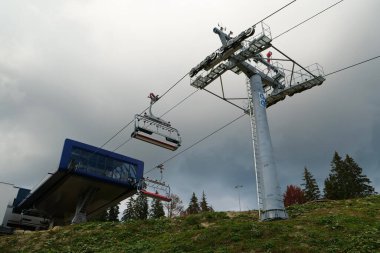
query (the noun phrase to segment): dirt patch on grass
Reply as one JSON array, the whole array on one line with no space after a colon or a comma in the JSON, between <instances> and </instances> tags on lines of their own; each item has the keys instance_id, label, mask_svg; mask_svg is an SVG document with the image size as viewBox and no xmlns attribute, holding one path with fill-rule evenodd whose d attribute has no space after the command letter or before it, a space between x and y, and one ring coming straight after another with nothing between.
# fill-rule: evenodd
<instances>
[{"instance_id":1,"label":"dirt patch on grass","mask_svg":"<svg viewBox=\"0 0 380 253\"><path fill-rule=\"evenodd\" d=\"M201 225L202 227L207 228L213 225L214 225L214 223L204 222L202 222Z\"/></svg>"},{"instance_id":2,"label":"dirt patch on grass","mask_svg":"<svg viewBox=\"0 0 380 253\"><path fill-rule=\"evenodd\" d=\"M241 213L239 212L232 211L228 211L226 212L228 217L231 218L233 218L239 215Z\"/></svg>"}]
</instances>

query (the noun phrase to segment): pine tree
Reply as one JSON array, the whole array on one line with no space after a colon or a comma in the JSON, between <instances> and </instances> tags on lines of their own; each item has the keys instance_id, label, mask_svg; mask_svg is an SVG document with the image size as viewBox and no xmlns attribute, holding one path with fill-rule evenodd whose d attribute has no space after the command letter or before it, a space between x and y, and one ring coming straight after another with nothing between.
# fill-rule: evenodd
<instances>
[{"instance_id":1,"label":"pine tree","mask_svg":"<svg viewBox=\"0 0 380 253\"><path fill-rule=\"evenodd\" d=\"M202 198L200 204L199 202L200 210L201 212L205 212L210 211L210 209L206 200L206 196L203 190L202 194Z\"/></svg>"},{"instance_id":2,"label":"pine tree","mask_svg":"<svg viewBox=\"0 0 380 253\"><path fill-rule=\"evenodd\" d=\"M165 213L162 202L158 199L153 199L151 203L150 214L150 218L157 218L164 217L165 215Z\"/></svg>"},{"instance_id":3,"label":"pine tree","mask_svg":"<svg viewBox=\"0 0 380 253\"><path fill-rule=\"evenodd\" d=\"M134 197L130 197L128 202L127 204L127 208L123 211L123 215L121 219L123 221L134 220L136 219L135 210L134 211L135 205L135 200L132 198Z\"/></svg>"},{"instance_id":4,"label":"pine tree","mask_svg":"<svg viewBox=\"0 0 380 253\"><path fill-rule=\"evenodd\" d=\"M349 170L348 177L350 180L350 193L348 197L350 198L367 196L375 193L374 188L370 185L371 181L366 176L362 174L362 168L360 168L358 164L355 162L353 158L348 155L347 154L344 161Z\"/></svg>"},{"instance_id":5,"label":"pine tree","mask_svg":"<svg viewBox=\"0 0 380 253\"><path fill-rule=\"evenodd\" d=\"M328 178L325 180L324 185L325 185L324 192L325 198L330 199L342 199L343 192L344 192L343 188L342 177L344 169L344 165L343 162L341 158L337 152L335 152L331 164L331 173L330 173Z\"/></svg>"},{"instance_id":6,"label":"pine tree","mask_svg":"<svg viewBox=\"0 0 380 253\"><path fill-rule=\"evenodd\" d=\"M303 191L306 199L308 201L316 200L320 198L320 191L315 179L313 177L306 167L304 169L303 179L304 183L302 184L300 184L304 187Z\"/></svg>"},{"instance_id":7,"label":"pine tree","mask_svg":"<svg viewBox=\"0 0 380 253\"><path fill-rule=\"evenodd\" d=\"M112 206L109 208L108 209L107 221L119 221L118 217L119 213L119 206L118 204L114 206Z\"/></svg>"},{"instance_id":8,"label":"pine tree","mask_svg":"<svg viewBox=\"0 0 380 253\"><path fill-rule=\"evenodd\" d=\"M147 197L143 194L139 194L135 201L134 210L136 219L144 220L148 218L148 202Z\"/></svg>"},{"instance_id":9,"label":"pine tree","mask_svg":"<svg viewBox=\"0 0 380 253\"><path fill-rule=\"evenodd\" d=\"M189 214L194 214L199 213L200 209L199 205L198 204L198 200L194 192L193 192L189 205L186 211L188 215Z\"/></svg>"},{"instance_id":10,"label":"pine tree","mask_svg":"<svg viewBox=\"0 0 380 253\"><path fill-rule=\"evenodd\" d=\"M296 204L301 204L306 202L306 200L304 194L304 193L300 187L292 185L288 185L285 193L284 194L283 199L285 207Z\"/></svg>"},{"instance_id":11,"label":"pine tree","mask_svg":"<svg viewBox=\"0 0 380 253\"><path fill-rule=\"evenodd\" d=\"M331 172L328 177L325 181L325 190L324 188L325 197L329 199L345 199L366 196L370 195L375 193L374 188L368 184L372 183L366 176L362 174L362 170L356 162L348 154L343 161L336 151L333 158L331 165Z\"/></svg>"}]
</instances>

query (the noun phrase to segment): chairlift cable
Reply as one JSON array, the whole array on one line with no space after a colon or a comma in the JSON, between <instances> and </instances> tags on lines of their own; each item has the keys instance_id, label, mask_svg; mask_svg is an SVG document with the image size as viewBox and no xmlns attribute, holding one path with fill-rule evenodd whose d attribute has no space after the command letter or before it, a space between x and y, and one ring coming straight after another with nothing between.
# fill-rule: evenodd
<instances>
[{"instance_id":1,"label":"chairlift cable","mask_svg":"<svg viewBox=\"0 0 380 253\"><path fill-rule=\"evenodd\" d=\"M187 73L175 83L165 92L161 95L160 94L160 99L163 97L169 92L184 79L189 73Z\"/></svg>"},{"instance_id":2,"label":"chairlift cable","mask_svg":"<svg viewBox=\"0 0 380 253\"><path fill-rule=\"evenodd\" d=\"M180 152L169 158L160 164L163 164L173 159L201 142L205 140L209 137L218 132L239 119L245 115L245 112L244 114L235 119L222 127L218 129L213 132ZM309 18L296 25L282 33L278 35L271 40L273 40L289 32L297 27L314 18L319 15L335 6L344 1L345 0L341 0L321 11ZM380 55L369 59L349 66L324 75L324 77L335 74L337 73L348 69L359 65L376 59L380 57ZM205 90L214 95L215 95L223 100L228 102L239 108L244 110L244 109L231 102L224 99L217 95L212 93L205 89L203 90ZM143 174L147 174L151 172L158 167L156 166ZM263 21L273 15L274 13L265 18L259 22L257 24ZM277 12L280 10L293 3L294 1L287 5L275 12Z\"/></svg>"},{"instance_id":3,"label":"chairlift cable","mask_svg":"<svg viewBox=\"0 0 380 253\"><path fill-rule=\"evenodd\" d=\"M296 2L296 0L292 0L294 1L290 2L274 12L270 14L261 20L259 21L255 24L252 26L255 26L260 23L264 21L275 14L279 12L283 9L287 7L295 2Z\"/></svg>"},{"instance_id":4,"label":"chairlift cable","mask_svg":"<svg viewBox=\"0 0 380 253\"><path fill-rule=\"evenodd\" d=\"M106 145L118 135L124 130L131 124L135 121L133 120L132 120L124 126L118 131L110 138L102 145L98 148L101 149ZM146 108L143 112L144 112L150 107Z\"/></svg>"},{"instance_id":5,"label":"chairlift cable","mask_svg":"<svg viewBox=\"0 0 380 253\"><path fill-rule=\"evenodd\" d=\"M272 41L277 38L289 32L297 27L314 18L319 15L335 6L344 1L345 0L341 0L331 5L323 10L319 12L307 19L301 22L289 29L273 38ZM234 103L231 102L223 98L216 94L211 92L206 89L204 89L204 90L217 97L243 110L246 110L242 108ZM273 13L261 21L257 23L257 24L263 21L272 15L275 13ZM378 57L380 56L378 56L369 60L372 60ZM287 5L294 3L292 2ZM287 71L289 70L285 69L283 70L287 70ZM285 5L283 8L286 7ZM359 65L357 64L354 66ZM362 62L363 63L367 61ZM350 66L350 67L354 67L352 66ZM333 73L328 74L329 75ZM326 74L325 77L327 76ZM358 63L360 64L362 63Z\"/></svg>"},{"instance_id":6,"label":"chairlift cable","mask_svg":"<svg viewBox=\"0 0 380 253\"><path fill-rule=\"evenodd\" d=\"M158 164L164 164L169 161L173 159L181 154L195 146L213 135L230 125L235 122L241 118L246 115L245 113L243 114L231 121L214 131L201 139L197 141L185 149L169 158ZM147 174L159 167L157 166L154 167L143 174Z\"/></svg>"},{"instance_id":7,"label":"chairlift cable","mask_svg":"<svg viewBox=\"0 0 380 253\"><path fill-rule=\"evenodd\" d=\"M380 55L377 56L366 60L365 60L361 62L357 63L351 65L340 69L329 73L325 75L324 76L324 77L335 74L337 73L348 69L362 64L376 59L380 57Z\"/></svg>"},{"instance_id":8,"label":"chairlift cable","mask_svg":"<svg viewBox=\"0 0 380 253\"><path fill-rule=\"evenodd\" d=\"M102 145L98 148L100 149L104 147L106 145L111 141L123 131L131 124L134 122L134 119L130 121L125 125L111 137ZM175 83L166 91L160 96L160 100L163 97L171 90L183 80L189 73L187 73L182 77ZM141 114L142 114L150 108L148 106L147 108L143 110Z\"/></svg>"},{"instance_id":9,"label":"chairlift cable","mask_svg":"<svg viewBox=\"0 0 380 253\"><path fill-rule=\"evenodd\" d=\"M168 113L184 102L186 100L196 93L198 91L200 91L198 89L194 91L187 96L179 102L164 113L159 117L161 117L165 116Z\"/></svg>"},{"instance_id":10,"label":"chairlift cable","mask_svg":"<svg viewBox=\"0 0 380 253\"><path fill-rule=\"evenodd\" d=\"M114 152L126 144L131 140L133 139L131 137L125 141L117 147L116 148L111 151Z\"/></svg>"},{"instance_id":11,"label":"chairlift cable","mask_svg":"<svg viewBox=\"0 0 380 253\"><path fill-rule=\"evenodd\" d=\"M186 151L191 148L210 137L214 134L218 132L236 121L241 118L245 115L245 113L242 115L230 122L201 139L196 142L187 148L183 150L175 155L169 158L160 164L163 164L173 159ZM380 58L380 54L379 56L374 57L355 64L349 65L351 66L345 67L340 69L324 75L324 77L335 74L348 69L376 59L379 58ZM147 174L151 172L158 167L156 166L143 174ZM225 101L225 100L221 98L221 99Z\"/></svg>"},{"instance_id":12,"label":"chairlift cable","mask_svg":"<svg viewBox=\"0 0 380 253\"><path fill-rule=\"evenodd\" d=\"M195 90L175 105L173 106L168 110L160 116L160 118L162 117L177 107L188 99L198 91L199 90ZM124 142L115 148L113 151L114 152L129 142L132 138L127 139L125 142ZM142 113L140 115L144 113L147 109Z\"/></svg>"},{"instance_id":13,"label":"chairlift cable","mask_svg":"<svg viewBox=\"0 0 380 253\"><path fill-rule=\"evenodd\" d=\"M135 121L133 120L132 120L125 125L111 137L102 145L98 148L100 149L104 147L105 146L123 131L131 124ZM260 23L287 7L297 1L295 0L293 0L279 9L267 16L255 24L256 25ZM160 100L163 97L169 92L185 78L189 73L187 73L175 83L165 92L160 96ZM140 114L142 114L150 108L148 107ZM170 110L169 111L165 113L165 114L169 112ZM121 147L121 146L117 148L117 149ZM185 101L187 99L186 97ZM176 104L175 108L177 106Z\"/></svg>"},{"instance_id":14,"label":"chairlift cable","mask_svg":"<svg viewBox=\"0 0 380 253\"><path fill-rule=\"evenodd\" d=\"M326 11L344 1L345 0L341 0L337 2L321 11L309 18L301 22L289 29L273 38L272 40L273 40L287 33L306 22L312 19ZM204 90L217 97L235 106L244 111L246 111L245 109L241 107L214 93L206 89L204 89ZM293 1L281 8L275 12L269 15L265 18L255 24L256 25L265 20L268 18L281 10L296 1ZM285 68L284 70L286 70ZM327 76L326 74L325 76Z\"/></svg>"},{"instance_id":15,"label":"chairlift cable","mask_svg":"<svg viewBox=\"0 0 380 253\"><path fill-rule=\"evenodd\" d=\"M310 20L321 14L326 11L344 1L345 0L340 0L332 5L317 13L311 17L301 22L289 29L273 38L272 41L277 38L289 32L297 27ZM217 97L243 110L244 111L246 110L239 106L212 92L206 89L204 89L204 90ZM271 16L282 9L293 3L294 1L286 5L277 11L268 16L257 23L255 24L258 24ZM375 58L377 58L376 56ZM285 68L284 70L286 70ZM325 76L327 76L326 74Z\"/></svg>"},{"instance_id":16,"label":"chairlift cable","mask_svg":"<svg viewBox=\"0 0 380 253\"><path fill-rule=\"evenodd\" d=\"M273 40L289 32L297 27L310 20L326 11L335 6L344 1L345 0L341 0L337 2L323 10L314 15L307 19L301 22L296 25L285 31L273 38L271 39Z\"/></svg>"}]
</instances>

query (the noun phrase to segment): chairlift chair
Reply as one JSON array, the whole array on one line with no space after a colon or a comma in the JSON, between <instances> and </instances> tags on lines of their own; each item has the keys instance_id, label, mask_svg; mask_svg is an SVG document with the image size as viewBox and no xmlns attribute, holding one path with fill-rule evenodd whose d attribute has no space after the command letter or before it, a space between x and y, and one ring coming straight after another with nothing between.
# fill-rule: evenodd
<instances>
[{"instance_id":1,"label":"chairlift chair","mask_svg":"<svg viewBox=\"0 0 380 253\"><path fill-rule=\"evenodd\" d=\"M159 200L167 202L171 202L171 198L165 196L157 193L150 192L144 189L140 190L140 193L146 195L144 196L150 197L155 199L159 199Z\"/></svg>"},{"instance_id":2,"label":"chairlift chair","mask_svg":"<svg viewBox=\"0 0 380 253\"><path fill-rule=\"evenodd\" d=\"M140 189L138 189L140 193L148 197L156 199L167 202L171 202L170 193L170 186L161 181L149 179L150 178L144 178L141 184L140 185ZM155 190L155 192L149 191L148 192L147 188L151 188L151 189Z\"/></svg>"},{"instance_id":3,"label":"chairlift chair","mask_svg":"<svg viewBox=\"0 0 380 253\"><path fill-rule=\"evenodd\" d=\"M158 101L159 97L150 92L149 98L151 99L149 110L149 114L140 115L138 114L135 115L135 126L134 131L131 135L131 137L174 151L178 149L181 145L181 138L179 133L177 129L173 128L169 122L165 121L160 118L153 115L152 111L152 107L154 103Z\"/></svg>"}]
</instances>

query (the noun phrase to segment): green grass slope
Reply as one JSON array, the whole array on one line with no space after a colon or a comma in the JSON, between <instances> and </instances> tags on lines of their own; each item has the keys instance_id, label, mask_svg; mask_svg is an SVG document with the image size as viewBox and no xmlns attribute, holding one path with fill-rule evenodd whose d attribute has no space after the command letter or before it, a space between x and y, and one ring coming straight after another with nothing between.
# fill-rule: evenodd
<instances>
[{"instance_id":1,"label":"green grass slope","mask_svg":"<svg viewBox=\"0 0 380 253\"><path fill-rule=\"evenodd\" d=\"M86 224L57 227L47 231L42 231L22 233L6 236L0 236L0 252L166 252L330 252L380 252L380 196L372 196L367 198L337 201L318 202L292 206L288 211L291 219L285 221L257 222L257 212L245 212L237 213L223 212L207 213L172 219L165 219L127 222L128 223L97 223L91 222Z\"/></svg>"}]
</instances>

